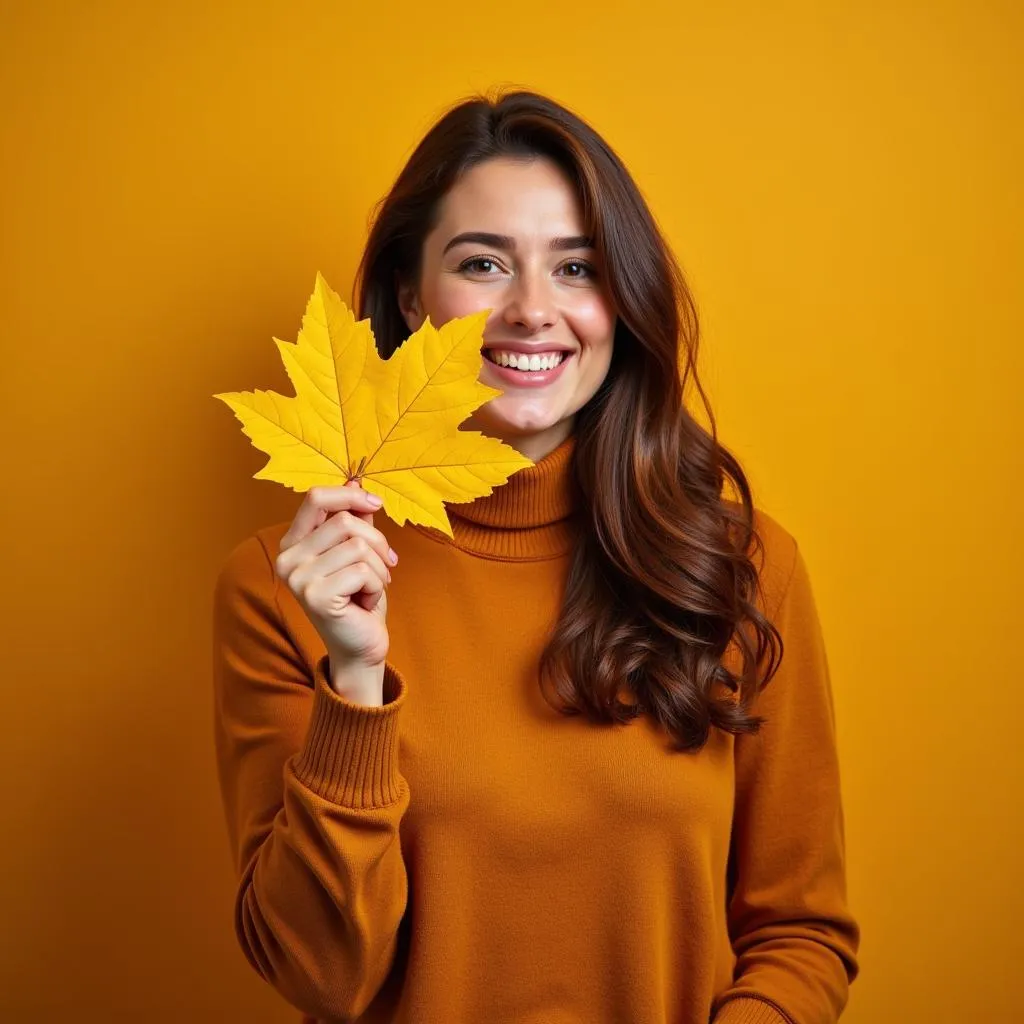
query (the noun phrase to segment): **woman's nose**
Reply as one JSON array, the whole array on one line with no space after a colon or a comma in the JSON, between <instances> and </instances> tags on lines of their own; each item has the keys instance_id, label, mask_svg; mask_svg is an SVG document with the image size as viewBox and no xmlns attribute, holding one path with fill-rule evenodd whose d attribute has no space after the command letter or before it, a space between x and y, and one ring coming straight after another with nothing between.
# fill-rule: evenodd
<instances>
[{"instance_id":1,"label":"woman's nose","mask_svg":"<svg viewBox=\"0 0 1024 1024\"><path fill-rule=\"evenodd\" d=\"M511 325L522 326L534 332L553 326L557 318L554 300L550 284L546 279L542 280L533 275L523 274L516 277L508 293L508 299L504 312L504 320Z\"/></svg>"}]
</instances>

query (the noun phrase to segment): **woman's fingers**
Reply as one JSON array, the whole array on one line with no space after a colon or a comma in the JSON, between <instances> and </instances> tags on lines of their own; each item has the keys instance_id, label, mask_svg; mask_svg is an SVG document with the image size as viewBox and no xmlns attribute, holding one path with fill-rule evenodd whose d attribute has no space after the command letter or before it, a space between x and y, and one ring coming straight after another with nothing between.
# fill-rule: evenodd
<instances>
[{"instance_id":1,"label":"woman's fingers","mask_svg":"<svg viewBox=\"0 0 1024 1024\"><path fill-rule=\"evenodd\" d=\"M278 560L278 575L286 576L296 567L307 562L351 537L358 537L384 561L391 565L396 564L398 558L391 559L388 541L380 531L348 510L333 514L327 521L317 527L306 537L287 548L283 544Z\"/></svg>"},{"instance_id":2,"label":"woman's fingers","mask_svg":"<svg viewBox=\"0 0 1024 1024\"><path fill-rule=\"evenodd\" d=\"M377 573L365 562L348 565L341 569L326 576L317 576L310 580L303 594L304 599L311 610L326 618L339 618L350 603L357 603L362 608L370 612L379 602L384 592L384 583Z\"/></svg>"},{"instance_id":3,"label":"woman's fingers","mask_svg":"<svg viewBox=\"0 0 1024 1024\"><path fill-rule=\"evenodd\" d=\"M363 563L370 567L383 584L391 581L390 572L384 561L364 537L357 535L333 546L317 556L302 563L287 575L289 585L295 593L301 591L309 582L318 577L326 577L343 569L348 566Z\"/></svg>"},{"instance_id":4,"label":"woman's fingers","mask_svg":"<svg viewBox=\"0 0 1024 1024\"><path fill-rule=\"evenodd\" d=\"M358 514L370 514L380 507L380 501L356 484L333 486L316 486L307 491L305 497L281 543L282 549L293 545L304 538L320 525L332 513L345 510Z\"/></svg>"}]
</instances>

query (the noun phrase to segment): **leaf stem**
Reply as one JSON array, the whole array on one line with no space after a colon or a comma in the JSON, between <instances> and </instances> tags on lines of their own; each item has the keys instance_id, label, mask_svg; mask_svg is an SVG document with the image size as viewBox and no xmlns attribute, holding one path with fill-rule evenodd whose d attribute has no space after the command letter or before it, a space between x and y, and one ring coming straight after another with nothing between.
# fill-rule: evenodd
<instances>
[{"instance_id":1,"label":"leaf stem","mask_svg":"<svg viewBox=\"0 0 1024 1024\"><path fill-rule=\"evenodd\" d=\"M365 455L360 460L358 465L353 473L350 473L349 480L355 480L360 483L367 459Z\"/></svg>"}]
</instances>

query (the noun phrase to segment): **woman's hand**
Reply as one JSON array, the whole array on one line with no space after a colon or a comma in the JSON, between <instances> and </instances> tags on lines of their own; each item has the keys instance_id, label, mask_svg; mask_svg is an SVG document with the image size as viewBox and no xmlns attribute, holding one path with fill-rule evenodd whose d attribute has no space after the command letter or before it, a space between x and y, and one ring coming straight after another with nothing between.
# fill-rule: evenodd
<instances>
[{"instance_id":1,"label":"woman's hand","mask_svg":"<svg viewBox=\"0 0 1024 1024\"><path fill-rule=\"evenodd\" d=\"M333 689L366 703L381 703L371 681L383 682L383 665L390 645L386 622L387 601L385 587L391 580L389 566L398 562L384 535L373 526L373 511L380 507L380 500L364 491L355 481L343 485L310 488L282 540L275 566L276 573L286 582L324 642L328 651Z\"/></svg>"}]
</instances>

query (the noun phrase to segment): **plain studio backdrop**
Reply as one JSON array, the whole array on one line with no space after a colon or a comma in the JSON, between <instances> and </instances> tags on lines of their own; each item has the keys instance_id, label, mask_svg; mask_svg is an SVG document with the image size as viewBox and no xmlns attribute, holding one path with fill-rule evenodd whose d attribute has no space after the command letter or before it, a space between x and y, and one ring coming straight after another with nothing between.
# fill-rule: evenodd
<instances>
[{"instance_id":1,"label":"plain studio backdrop","mask_svg":"<svg viewBox=\"0 0 1024 1024\"><path fill-rule=\"evenodd\" d=\"M1020 1020L1022 789L1019 617L1022 559L1022 144L1024 8L1013 0L668 4L274 3L70 3L0 2L2 227L4 642L0 969L0 1016L6 1021L288 1022L297 1016L246 964L231 929L234 885L213 762L209 665L209 589L227 551L256 527L292 517L298 496L252 476L265 462L214 392L268 388L291 394L272 336L293 341L318 269L347 300L371 209L433 119L465 94L507 83L541 91L577 110L605 135L635 175L686 271L703 319L702 366L721 434L750 472L759 503L798 537L813 576L835 691L847 826L850 899L863 927L862 976L852 988L849 1024Z\"/></svg>"}]
</instances>

